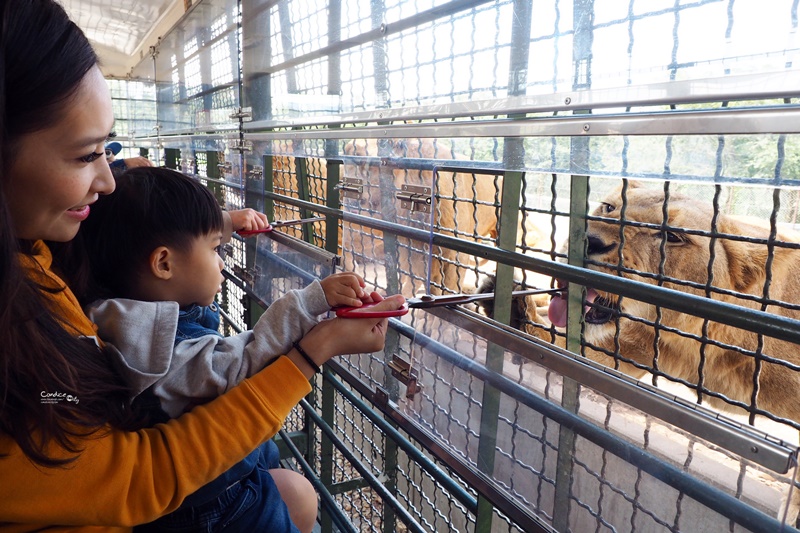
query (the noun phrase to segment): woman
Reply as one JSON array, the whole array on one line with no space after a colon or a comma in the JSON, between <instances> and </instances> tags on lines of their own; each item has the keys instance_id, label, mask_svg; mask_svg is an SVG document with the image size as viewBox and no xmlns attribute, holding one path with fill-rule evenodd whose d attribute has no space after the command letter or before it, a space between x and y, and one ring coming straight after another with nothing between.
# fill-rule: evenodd
<instances>
[{"instance_id":1,"label":"woman","mask_svg":"<svg viewBox=\"0 0 800 533\"><path fill-rule=\"evenodd\" d=\"M162 425L137 430L143 423L126 400L131 394L107 360L93 325L83 313L74 294L59 276L47 243L67 243L73 239L99 195L112 193L114 183L104 156L104 144L113 124L111 101L95 55L84 35L53 0L2 0L0 7L0 297L0 450L0 527L23 531L47 528L89 531L95 529L124 531L176 509L184 498L232 466L277 432L290 410L310 389L308 381L317 365L338 354L381 350L385 339L386 319L332 320L317 325L302 339L303 355L294 350L222 396ZM398 309L403 299L394 296L378 305L387 309ZM48 147L48 158L41 158L42 146Z\"/></svg>"}]
</instances>

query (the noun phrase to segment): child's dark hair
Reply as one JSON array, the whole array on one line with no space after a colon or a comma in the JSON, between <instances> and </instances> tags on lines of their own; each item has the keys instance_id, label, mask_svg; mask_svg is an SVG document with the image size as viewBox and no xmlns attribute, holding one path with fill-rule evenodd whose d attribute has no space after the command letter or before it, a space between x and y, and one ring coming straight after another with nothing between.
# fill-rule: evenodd
<instances>
[{"instance_id":1,"label":"child's dark hair","mask_svg":"<svg viewBox=\"0 0 800 533\"><path fill-rule=\"evenodd\" d=\"M136 275L146 265L151 252L161 245L188 252L194 238L223 230L223 217L221 209L211 191L194 178L166 168L138 167L127 171L116 177L116 190L110 195L100 198L91 208L91 214L81 227L80 232L88 254L93 281L100 286L95 288L97 297L130 297Z\"/></svg>"}]
</instances>

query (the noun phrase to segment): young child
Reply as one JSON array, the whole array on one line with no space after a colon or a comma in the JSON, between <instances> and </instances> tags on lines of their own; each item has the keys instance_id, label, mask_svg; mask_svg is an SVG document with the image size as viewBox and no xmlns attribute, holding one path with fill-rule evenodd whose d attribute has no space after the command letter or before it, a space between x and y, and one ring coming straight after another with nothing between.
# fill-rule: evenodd
<instances>
[{"instance_id":1,"label":"young child","mask_svg":"<svg viewBox=\"0 0 800 533\"><path fill-rule=\"evenodd\" d=\"M223 282L223 262L217 252L223 235L223 214L212 193L195 179L165 168L134 168L116 177L116 191L92 205L92 215L81 227L98 293L103 298L92 304L87 313L98 326L99 337L114 346L117 367L139 395L134 401L143 401L167 415L153 421L176 417L195 406L215 398L291 349L318 321L318 316L339 305L360 305L371 300L359 275L340 272L276 299L251 330L227 338L219 335L219 309L213 301ZM227 526L233 530L297 531L288 520L266 524L259 517L287 515L287 507L279 493L286 490L313 495L313 503L292 498L288 512L294 522L306 521L301 529L310 531L316 517L316 496L305 477L276 488L272 478L259 473L279 467L277 449L271 440L236 466L189 497L177 511L154 522L160 526L179 523L200 526L207 516L225 517L226 511L236 506L245 484L257 483L264 500L251 507L252 522L246 516Z\"/></svg>"}]
</instances>

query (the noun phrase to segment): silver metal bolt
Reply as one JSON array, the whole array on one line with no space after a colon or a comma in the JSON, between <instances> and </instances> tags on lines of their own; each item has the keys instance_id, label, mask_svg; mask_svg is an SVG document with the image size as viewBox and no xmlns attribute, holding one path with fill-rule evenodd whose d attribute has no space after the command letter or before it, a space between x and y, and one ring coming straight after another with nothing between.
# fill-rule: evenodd
<instances>
[{"instance_id":1,"label":"silver metal bolt","mask_svg":"<svg viewBox=\"0 0 800 533\"><path fill-rule=\"evenodd\" d=\"M566 106L571 104L571 99L570 97L566 97L564 102Z\"/></svg>"},{"instance_id":2,"label":"silver metal bolt","mask_svg":"<svg viewBox=\"0 0 800 533\"><path fill-rule=\"evenodd\" d=\"M583 131L588 132L590 128L590 125L588 124L584 124L583 127Z\"/></svg>"}]
</instances>

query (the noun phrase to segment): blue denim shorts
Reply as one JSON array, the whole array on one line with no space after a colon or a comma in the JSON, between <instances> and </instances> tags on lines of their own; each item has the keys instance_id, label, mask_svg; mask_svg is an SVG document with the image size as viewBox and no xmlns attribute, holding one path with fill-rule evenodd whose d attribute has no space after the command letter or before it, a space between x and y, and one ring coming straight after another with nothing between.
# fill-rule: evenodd
<instances>
[{"instance_id":1,"label":"blue denim shorts","mask_svg":"<svg viewBox=\"0 0 800 533\"><path fill-rule=\"evenodd\" d=\"M214 500L196 507L184 507L151 523L134 528L137 533L153 532L186 533L240 532L299 533L289 517L288 509L268 471L269 469L279 467L279 451L272 440L261 446L261 456L256 467L248 476L231 485Z\"/></svg>"}]
</instances>

